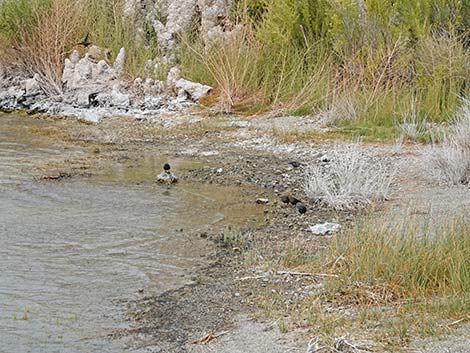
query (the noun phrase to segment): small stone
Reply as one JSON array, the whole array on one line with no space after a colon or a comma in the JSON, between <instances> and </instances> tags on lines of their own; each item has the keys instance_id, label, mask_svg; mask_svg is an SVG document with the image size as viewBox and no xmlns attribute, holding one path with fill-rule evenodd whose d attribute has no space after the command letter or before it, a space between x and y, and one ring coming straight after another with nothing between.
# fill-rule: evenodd
<instances>
[{"instance_id":1,"label":"small stone","mask_svg":"<svg viewBox=\"0 0 470 353\"><path fill-rule=\"evenodd\" d=\"M178 181L178 177L175 175L169 170L164 170L162 173L157 176L157 181L160 183L172 184L177 182Z\"/></svg>"},{"instance_id":2,"label":"small stone","mask_svg":"<svg viewBox=\"0 0 470 353\"><path fill-rule=\"evenodd\" d=\"M328 235L333 233L336 232L341 229L341 225L334 223L324 222L326 223L321 224L317 224L309 227L310 231L312 231L313 234L318 235Z\"/></svg>"},{"instance_id":3,"label":"small stone","mask_svg":"<svg viewBox=\"0 0 470 353\"><path fill-rule=\"evenodd\" d=\"M219 153L219 152L215 150L213 151L204 151L200 153L201 155L201 156L205 157L218 155Z\"/></svg>"},{"instance_id":4,"label":"small stone","mask_svg":"<svg viewBox=\"0 0 470 353\"><path fill-rule=\"evenodd\" d=\"M292 161L287 164L290 164L293 168L297 168L301 166L302 165L298 162L296 161Z\"/></svg>"},{"instance_id":5,"label":"small stone","mask_svg":"<svg viewBox=\"0 0 470 353\"><path fill-rule=\"evenodd\" d=\"M265 198L260 198L256 200L256 203L259 204L267 204L269 203L269 199Z\"/></svg>"}]
</instances>

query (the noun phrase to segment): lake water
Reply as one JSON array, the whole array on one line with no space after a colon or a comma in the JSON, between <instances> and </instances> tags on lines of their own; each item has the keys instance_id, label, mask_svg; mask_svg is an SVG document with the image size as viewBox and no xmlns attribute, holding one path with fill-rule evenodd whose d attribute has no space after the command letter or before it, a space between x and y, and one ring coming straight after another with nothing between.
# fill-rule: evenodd
<instances>
[{"instance_id":1,"label":"lake water","mask_svg":"<svg viewBox=\"0 0 470 353\"><path fill-rule=\"evenodd\" d=\"M66 179L59 181L42 181L34 178L34 167L42 160L53 159L71 151L62 146L51 144L51 140L32 133L30 127L40 128L44 125L55 123L39 121L30 118L3 114L0 118L0 353L31 352L126 352L125 341L108 339L109 333L128 326L125 313L127 300L144 295L155 294L190 281L191 270L204 263L203 255L207 253L208 244L197 236L198 231L229 217L231 212L240 219L252 211L240 199L241 195L237 190L211 186L183 184L170 188L153 183L154 177L160 171L150 170L160 157L149 164L143 163L144 179L133 183L125 166L110 164L101 175ZM77 147L72 147L74 153L84 153ZM230 202L230 210L224 211L224 206Z\"/></svg>"}]
</instances>

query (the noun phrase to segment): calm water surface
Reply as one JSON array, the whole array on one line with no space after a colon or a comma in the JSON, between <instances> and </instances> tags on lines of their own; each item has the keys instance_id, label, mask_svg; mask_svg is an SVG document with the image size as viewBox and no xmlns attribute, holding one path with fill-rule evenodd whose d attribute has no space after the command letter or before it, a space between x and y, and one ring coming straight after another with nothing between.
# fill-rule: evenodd
<instances>
[{"instance_id":1,"label":"calm water surface","mask_svg":"<svg viewBox=\"0 0 470 353\"><path fill-rule=\"evenodd\" d=\"M71 151L52 144L50 140L31 133L31 126L46 123L11 115L0 115L0 353L33 352L128 352L125 342L106 338L114 330L127 327L125 316L125 301L143 295L160 292L189 281L191 269L201 264L206 244L196 237L187 234L204 228L225 218L228 213L249 212L238 198L237 191L214 187L181 185L169 189L152 183L155 174L154 165L160 162L161 156L141 166L147 179L138 183L128 181L129 172L124 165L112 165L98 177L64 179L60 181L37 181L32 176L35 164L43 159L53 159ZM225 200L224 204L230 203L230 210L225 211L221 202L229 193L234 200ZM73 153L86 153L78 149ZM145 289L141 295L138 289Z\"/></svg>"}]
</instances>

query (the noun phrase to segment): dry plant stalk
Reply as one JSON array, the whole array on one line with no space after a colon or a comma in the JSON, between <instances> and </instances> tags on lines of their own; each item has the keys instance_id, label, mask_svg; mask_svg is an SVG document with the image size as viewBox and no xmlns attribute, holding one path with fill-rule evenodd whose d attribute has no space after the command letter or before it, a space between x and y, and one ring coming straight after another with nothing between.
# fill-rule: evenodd
<instances>
[{"instance_id":1,"label":"dry plant stalk","mask_svg":"<svg viewBox=\"0 0 470 353\"><path fill-rule=\"evenodd\" d=\"M19 55L19 61L22 68L25 72L32 76L38 73L41 86L44 91L49 94L56 94L62 92L62 84L61 79L64 65L64 61L71 49L80 38L85 21L84 17L86 1L57 0L53 0L49 9L35 14L37 23L35 30L31 33L22 33L21 37L21 42L15 44Z\"/></svg>"}]
</instances>

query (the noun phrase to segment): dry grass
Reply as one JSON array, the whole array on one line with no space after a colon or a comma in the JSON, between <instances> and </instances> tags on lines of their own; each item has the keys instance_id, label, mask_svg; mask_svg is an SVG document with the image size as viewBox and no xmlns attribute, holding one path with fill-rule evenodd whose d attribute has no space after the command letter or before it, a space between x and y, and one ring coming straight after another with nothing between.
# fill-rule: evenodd
<instances>
[{"instance_id":1,"label":"dry grass","mask_svg":"<svg viewBox=\"0 0 470 353\"><path fill-rule=\"evenodd\" d=\"M426 160L426 170L432 177L445 183L452 185L468 185L470 182L470 99L463 99L462 104L456 115L453 123L447 136L445 136L441 145L434 144L433 146L424 150L424 156Z\"/></svg>"},{"instance_id":2,"label":"dry grass","mask_svg":"<svg viewBox=\"0 0 470 353\"><path fill-rule=\"evenodd\" d=\"M325 162L318 161L310 165L306 172L304 185L305 191L308 197L315 202L319 202L335 209L351 209L366 206L372 203L385 200L390 195L390 189L393 179L393 175L389 166L382 159L376 160L372 160L365 156L359 144L355 144L344 147L336 145L328 154L329 161Z\"/></svg>"},{"instance_id":3,"label":"dry grass","mask_svg":"<svg viewBox=\"0 0 470 353\"><path fill-rule=\"evenodd\" d=\"M326 252L322 268L338 275L338 279L330 282L332 288L341 288L344 294L343 299L360 304L383 304L414 300L427 304L460 300L462 305L457 312L449 305L449 310L456 315L466 315L470 309L465 304L470 295L470 238L468 237L470 226L468 222L458 219L452 223L434 229L421 227L413 222L399 226L386 224L379 228L373 223L360 224L350 231L337 237Z\"/></svg>"},{"instance_id":4,"label":"dry grass","mask_svg":"<svg viewBox=\"0 0 470 353\"><path fill-rule=\"evenodd\" d=\"M59 0L51 0L47 5L34 3L31 8L31 23L35 25L25 26L19 26L19 33L9 39L10 44L14 49L10 50L5 60L9 58L18 63L22 70L31 77L38 73L42 88L49 94L56 94L61 92L62 84L61 79L65 57L69 54L71 49L79 40L83 32L85 18L83 15L87 1Z\"/></svg>"}]
</instances>

